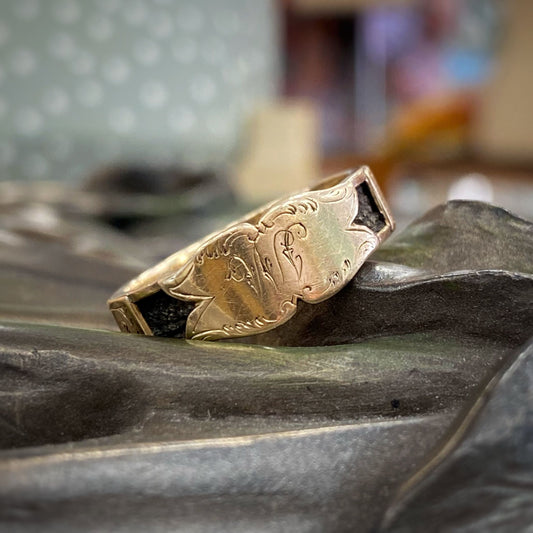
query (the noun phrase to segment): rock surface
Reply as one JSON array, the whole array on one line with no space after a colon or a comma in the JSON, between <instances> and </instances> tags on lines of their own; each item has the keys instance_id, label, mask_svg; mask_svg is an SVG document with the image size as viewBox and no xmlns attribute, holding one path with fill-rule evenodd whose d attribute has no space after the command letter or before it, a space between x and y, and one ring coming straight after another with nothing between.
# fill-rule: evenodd
<instances>
[{"instance_id":1,"label":"rock surface","mask_svg":"<svg viewBox=\"0 0 533 533\"><path fill-rule=\"evenodd\" d=\"M440 452L402 488L398 499L390 508L383 530L393 532L420 532L435 529L442 531L489 531L493 532L530 531L533 523L533 343L529 343L497 374L477 401L466 413Z\"/></svg>"},{"instance_id":2,"label":"rock surface","mask_svg":"<svg viewBox=\"0 0 533 533\"><path fill-rule=\"evenodd\" d=\"M77 244L83 231L51 240L46 230L29 232L0 219L0 391L0 529L12 531L325 531L372 531L379 527L410 531L422 520L444 530L471 530L472 524L505 524L508 517L518 532L528 513L505 514L531 492L532 461L525 459L531 424L531 377L523 355L513 363L518 349L533 335L533 225L495 207L469 202L452 202L427 214L383 246L345 289L325 303L301 306L295 318L277 330L236 343L205 343L118 334L104 305L108 294L142 268L127 259L132 241L118 235L112 254L89 253ZM483 505L460 499L463 489L466 494L491 494ZM473 476L456 477L456 469L472 469ZM483 493L476 479L488 482L489 492ZM473 409L477 416L464 418L464 409ZM394 492L410 479L397 497ZM435 498L443 501L435 512Z\"/></svg>"}]
</instances>

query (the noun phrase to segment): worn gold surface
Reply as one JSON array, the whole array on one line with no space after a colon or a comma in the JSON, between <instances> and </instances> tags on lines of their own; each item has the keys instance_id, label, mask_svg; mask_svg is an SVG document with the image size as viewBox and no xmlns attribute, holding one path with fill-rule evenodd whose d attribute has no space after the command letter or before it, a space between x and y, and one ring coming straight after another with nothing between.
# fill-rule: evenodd
<instances>
[{"instance_id":1,"label":"worn gold surface","mask_svg":"<svg viewBox=\"0 0 533 533\"><path fill-rule=\"evenodd\" d=\"M161 289L171 296L180 300L196 302L196 306L187 318L186 337L194 339L212 340L228 337L246 336L267 331L285 322L295 313L298 299L311 303L321 302L339 291L355 274L369 255L393 230L394 222L368 167L362 167L355 171L348 171L329 178L314 188L273 203L220 232L209 236L170 257L142 274L120 289L109 301L109 306L122 331L152 335L135 302ZM384 227L377 233L366 226L355 222L359 210L357 186L366 181L384 221Z\"/></svg>"}]
</instances>

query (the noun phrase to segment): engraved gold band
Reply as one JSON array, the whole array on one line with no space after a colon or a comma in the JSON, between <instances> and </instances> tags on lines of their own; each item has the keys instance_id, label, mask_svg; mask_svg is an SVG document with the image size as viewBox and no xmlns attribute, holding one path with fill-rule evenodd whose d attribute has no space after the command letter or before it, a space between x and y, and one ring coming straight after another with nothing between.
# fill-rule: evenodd
<instances>
[{"instance_id":1,"label":"engraved gold band","mask_svg":"<svg viewBox=\"0 0 533 533\"><path fill-rule=\"evenodd\" d=\"M314 187L268 205L251 213L239 221L170 256L120 288L107 303L121 330L126 332L207 340L247 336L270 330L287 321L295 313L298 299L311 303L320 302L332 296L350 281L369 255L394 230L394 222L384 198L369 168L363 167L329 177Z\"/></svg>"}]
</instances>

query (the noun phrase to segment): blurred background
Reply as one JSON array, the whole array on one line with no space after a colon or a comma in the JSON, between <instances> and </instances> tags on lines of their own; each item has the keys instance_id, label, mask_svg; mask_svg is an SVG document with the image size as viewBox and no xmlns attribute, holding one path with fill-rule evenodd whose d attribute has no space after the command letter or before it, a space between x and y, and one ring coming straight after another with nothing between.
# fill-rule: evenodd
<instances>
[{"instance_id":1,"label":"blurred background","mask_svg":"<svg viewBox=\"0 0 533 533\"><path fill-rule=\"evenodd\" d=\"M362 164L370 165L390 201L400 227L439 203L459 197L496 203L525 218L533 218L533 136L529 130L533 117L533 70L531 66L533 3L527 0L422 0L18 0L0 2L0 227L5 231L36 232L75 240L80 249L92 249L112 256L117 250L113 231L119 230L149 244L150 255L161 256L259 204L305 186L330 173ZM79 235L92 232L99 238L80 240ZM132 256L143 256L137 245L131 248Z\"/></svg>"}]
</instances>

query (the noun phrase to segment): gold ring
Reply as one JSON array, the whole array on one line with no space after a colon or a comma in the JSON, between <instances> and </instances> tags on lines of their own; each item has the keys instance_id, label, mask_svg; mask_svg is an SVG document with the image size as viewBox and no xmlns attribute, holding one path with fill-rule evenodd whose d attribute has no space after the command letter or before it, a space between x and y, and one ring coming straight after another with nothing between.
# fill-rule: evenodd
<instances>
[{"instance_id":1,"label":"gold ring","mask_svg":"<svg viewBox=\"0 0 533 533\"><path fill-rule=\"evenodd\" d=\"M314 187L268 205L249 214L241 220L170 256L120 288L107 302L121 330L126 332L204 340L249 336L270 330L289 320L296 312L298 298L311 304L323 301L336 293L350 281L371 253L394 230L394 222L384 198L369 168L365 166L329 177Z\"/></svg>"}]
</instances>

